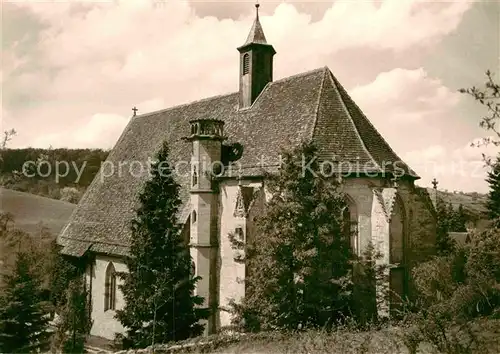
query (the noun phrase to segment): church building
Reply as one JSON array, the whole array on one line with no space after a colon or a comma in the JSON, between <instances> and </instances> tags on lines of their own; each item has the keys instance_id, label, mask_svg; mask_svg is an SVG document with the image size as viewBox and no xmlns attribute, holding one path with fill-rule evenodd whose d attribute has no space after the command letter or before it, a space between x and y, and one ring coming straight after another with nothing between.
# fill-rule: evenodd
<instances>
[{"instance_id":1,"label":"church building","mask_svg":"<svg viewBox=\"0 0 500 354\"><path fill-rule=\"evenodd\" d=\"M413 264L431 252L435 239L435 213L428 193L414 184L419 177L396 154L363 113L329 69L324 67L273 81L273 61L276 51L267 41L259 19L257 6L257 15L246 41L239 47L234 59L239 61L239 89L235 92L132 117L58 238L62 254L84 259L87 265L86 278L91 300L93 324L90 335L111 339L124 330L115 318L115 311L125 306L116 272L126 271L125 260L131 235L130 224L138 204L138 194L148 177L149 163L165 140L169 143L171 163L177 169L176 177L181 186L182 209L178 218L191 251L194 273L202 278L195 290L215 312L206 324L206 334L213 333L230 324L231 317L227 309L231 299L237 301L244 296L245 265L236 261L229 234L235 235L244 241L252 238L255 219L269 198L263 172L277 172L281 149L290 149L303 142L314 142L322 159L333 161L337 172L343 175L342 183L348 205L345 215L351 226L353 251L359 255L371 242L383 252L383 262L390 264L389 276L391 289L402 296L411 291L408 273ZM208 170L217 165L215 176Z\"/></svg>"}]
</instances>

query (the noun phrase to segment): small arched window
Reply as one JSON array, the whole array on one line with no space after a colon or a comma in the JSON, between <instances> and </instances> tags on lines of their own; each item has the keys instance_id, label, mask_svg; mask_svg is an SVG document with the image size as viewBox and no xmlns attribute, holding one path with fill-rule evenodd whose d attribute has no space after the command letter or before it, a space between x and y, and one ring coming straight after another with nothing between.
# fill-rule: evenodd
<instances>
[{"instance_id":1,"label":"small arched window","mask_svg":"<svg viewBox=\"0 0 500 354\"><path fill-rule=\"evenodd\" d=\"M116 280L116 272L113 263L109 263L109 264L106 270L105 279L105 302L104 309L105 311L110 310L116 310L116 291L117 287Z\"/></svg>"},{"instance_id":2,"label":"small arched window","mask_svg":"<svg viewBox=\"0 0 500 354\"><path fill-rule=\"evenodd\" d=\"M244 232L242 227L237 227L235 230L235 235L238 241L244 241Z\"/></svg>"},{"instance_id":3,"label":"small arched window","mask_svg":"<svg viewBox=\"0 0 500 354\"><path fill-rule=\"evenodd\" d=\"M191 219L193 225L197 220L197 214L195 210L194 211L193 209Z\"/></svg>"},{"instance_id":4,"label":"small arched window","mask_svg":"<svg viewBox=\"0 0 500 354\"><path fill-rule=\"evenodd\" d=\"M248 74L249 72L250 60L249 55L247 52L243 57L243 75Z\"/></svg>"}]
</instances>

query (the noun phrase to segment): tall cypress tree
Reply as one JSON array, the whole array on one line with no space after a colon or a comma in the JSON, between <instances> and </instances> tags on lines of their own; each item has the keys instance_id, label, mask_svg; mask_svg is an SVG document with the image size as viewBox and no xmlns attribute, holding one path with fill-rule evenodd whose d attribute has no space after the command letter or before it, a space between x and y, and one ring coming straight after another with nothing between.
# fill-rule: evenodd
<instances>
[{"instance_id":1,"label":"tall cypress tree","mask_svg":"<svg viewBox=\"0 0 500 354\"><path fill-rule=\"evenodd\" d=\"M198 320L208 317L208 310L199 307L203 302L203 298L193 295L197 278L192 277L191 272L192 262L188 246L182 238L180 225L177 218L181 201L179 197L180 187L174 178L174 171L168 162L169 147L164 143L156 156L156 162L151 165L151 179L146 182L139 196L140 206L132 223L132 234L129 257L126 262L128 273L119 274L125 282L120 286L125 300L125 307L117 312L117 317L126 330L123 340L124 347L140 348L156 343L163 343L175 340L182 340L202 333L203 327Z\"/></svg>"},{"instance_id":2,"label":"tall cypress tree","mask_svg":"<svg viewBox=\"0 0 500 354\"><path fill-rule=\"evenodd\" d=\"M328 175L328 170L321 171L316 148L307 144L283 155L283 164L278 174L266 176L266 187L273 197L266 205L265 213L258 219L256 235L253 240L249 240L245 252L245 259L248 269L245 280L246 292L242 303L235 306L235 311L243 321L246 330L270 329L296 329L301 327L321 327L330 325L347 314L349 310L351 285L350 266L351 255L349 235L345 227L351 227L344 223L343 212L346 203L336 178Z\"/></svg>"},{"instance_id":3,"label":"tall cypress tree","mask_svg":"<svg viewBox=\"0 0 500 354\"><path fill-rule=\"evenodd\" d=\"M486 205L487 209L487 215L489 219L495 221L496 226L500 227L500 153L496 160L491 169L488 173L487 181L489 185L489 189L488 197Z\"/></svg>"},{"instance_id":4,"label":"tall cypress tree","mask_svg":"<svg viewBox=\"0 0 500 354\"><path fill-rule=\"evenodd\" d=\"M21 353L34 352L48 348L49 344L48 340L49 334L47 331L49 318L48 317L48 311L43 301L42 286L42 274L38 273L36 255L23 251L18 253L12 274L5 276L5 287L0 297L0 352L7 353Z\"/></svg>"}]
</instances>

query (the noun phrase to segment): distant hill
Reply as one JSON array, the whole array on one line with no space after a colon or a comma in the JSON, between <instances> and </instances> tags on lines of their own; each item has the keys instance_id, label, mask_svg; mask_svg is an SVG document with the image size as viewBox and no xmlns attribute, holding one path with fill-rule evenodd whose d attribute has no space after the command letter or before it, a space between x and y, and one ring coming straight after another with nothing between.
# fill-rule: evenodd
<instances>
[{"instance_id":1,"label":"distant hill","mask_svg":"<svg viewBox=\"0 0 500 354\"><path fill-rule=\"evenodd\" d=\"M487 195L478 193L470 193L456 192L456 193L438 190L438 197L443 199L447 203L451 203L454 207L458 207L461 203L465 209L473 213L479 214L485 212L486 210L485 204L487 199ZM434 188L426 188L431 198L434 194Z\"/></svg>"},{"instance_id":2,"label":"distant hill","mask_svg":"<svg viewBox=\"0 0 500 354\"><path fill-rule=\"evenodd\" d=\"M56 149L27 148L25 149L6 149L1 152L0 167L0 186L6 188L38 195L55 199L60 199L62 190L66 187L76 188L81 196L85 189L89 186L100 167L102 162L106 160L109 152L101 149L66 149L62 148Z\"/></svg>"},{"instance_id":3,"label":"distant hill","mask_svg":"<svg viewBox=\"0 0 500 354\"><path fill-rule=\"evenodd\" d=\"M31 234L35 234L39 231L41 223L49 229L52 235L56 236L65 225L76 205L70 203L39 196L28 193L21 192L3 188L0 187L0 213L10 212L14 217L15 227Z\"/></svg>"},{"instance_id":4,"label":"distant hill","mask_svg":"<svg viewBox=\"0 0 500 354\"><path fill-rule=\"evenodd\" d=\"M455 209L462 205L463 205L464 210L467 215L477 222L476 226L479 228L485 227L488 223L485 219L484 215L486 211L485 205L487 200L487 195L473 192L472 193L454 192L456 193L438 190L438 198L440 198L447 204L451 203ZM435 201L434 195L435 191L433 188L426 188L433 202Z\"/></svg>"}]
</instances>

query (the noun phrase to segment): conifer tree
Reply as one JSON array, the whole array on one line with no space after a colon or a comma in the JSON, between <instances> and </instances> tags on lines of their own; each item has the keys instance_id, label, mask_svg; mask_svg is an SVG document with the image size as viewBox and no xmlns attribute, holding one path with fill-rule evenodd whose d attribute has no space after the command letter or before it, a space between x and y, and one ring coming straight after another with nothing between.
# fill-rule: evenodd
<instances>
[{"instance_id":1,"label":"conifer tree","mask_svg":"<svg viewBox=\"0 0 500 354\"><path fill-rule=\"evenodd\" d=\"M466 232L467 215L466 215L462 204L460 204L457 210L451 209L452 213L450 217L450 231L455 232Z\"/></svg>"},{"instance_id":2,"label":"conifer tree","mask_svg":"<svg viewBox=\"0 0 500 354\"><path fill-rule=\"evenodd\" d=\"M69 286L66 292L67 299L60 311L60 320L58 324L53 344L56 350L65 353L84 353L84 346L86 338L91 329L90 310L88 299L88 292L84 289L83 277L77 277L69 282Z\"/></svg>"},{"instance_id":3,"label":"conifer tree","mask_svg":"<svg viewBox=\"0 0 500 354\"><path fill-rule=\"evenodd\" d=\"M188 246L182 238L178 215L181 202L179 195L180 187L174 178L175 172L168 162L168 147L165 142L156 156L156 162L151 165L151 179L146 182L139 196L140 205L135 218L132 223L132 233L130 249L130 257L125 261L129 271L118 275L125 281L120 287L124 295L125 307L117 312L117 317L126 330L123 340L123 347L147 347L153 343L163 343L175 340L182 340L202 333L203 327L199 320L208 317L208 310L199 307L203 302L203 298L194 295L194 289L198 278L192 277L191 270L192 263Z\"/></svg>"},{"instance_id":4,"label":"conifer tree","mask_svg":"<svg viewBox=\"0 0 500 354\"><path fill-rule=\"evenodd\" d=\"M47 328L49 319L46 305L42 300L42 274L38 273L36 255L23 251L18 253L12 273L5 276L5 287L0 296L0 352L5 353L21 353L34 352L48 348L49 335Z\"/></svg>"},{"instance_id":5,"label":"conifer tree","mask_svg":"<svg viewBox=\"0 0 500 354\"><path fill-rule=\"evenodd\" d=\"M495 221L495 225L500 228L500 153L496 160L491 169L488 173L487 181L489 185L489 189L488 197L486 205L487 209L487 215L489 219Z\"/></svg>"},{"instance_id":6,"label":"conifer tree","mask_svg":"<svg viewBox=\"0 0 500 354\"><path fill-rule=\"evenodd\" d=\"M450 210L451 204L447 207L444 201L439 197L436 204L437 222L436 248L438 255L446 255L453 251L454 246L454 242L449 235L450 229Z\"/></svg>"},{"instance_id":7,"label":"conifer tree","mask_svg":"<svg viewBox=\"0 0 500 354\"><path fill-rule=\"evenodd\" d=\"M325 169L321 170L316 148L308 143L294 150L283 154L283 163L278 173L266 177L266 186L272 197L266 206L265 212L257 221L257 231L253 240L249 240L245 250L245 260L248 270L245 280L246 292L242 303L233 305L238 318L244 323L244 329L252 331L262 329L291 329L329 326L348 313L352 288L349 261L353 259L350 247L350 232L344 228L351 226L344 222L343 211L346 206L344 197L339 188L338 180Z\"/></svg>"},{"instance_id":8,"label":"conifer tree","mask_svg":"<svg viewBox=\"0 0 500 354\"><path fill-rule=\"evenodd\" d=\"M64 308L67 300L67 289L69 289L71 281L83 276L85 269L85 264L83 259L77 259L74 257L70 257L60 254L60 247L54 239L49 246L49 250L47 258L47 266L46 266L49 279L50 293L51 302L54 308L55 309Z\"/></svg>"}]
</instances>

